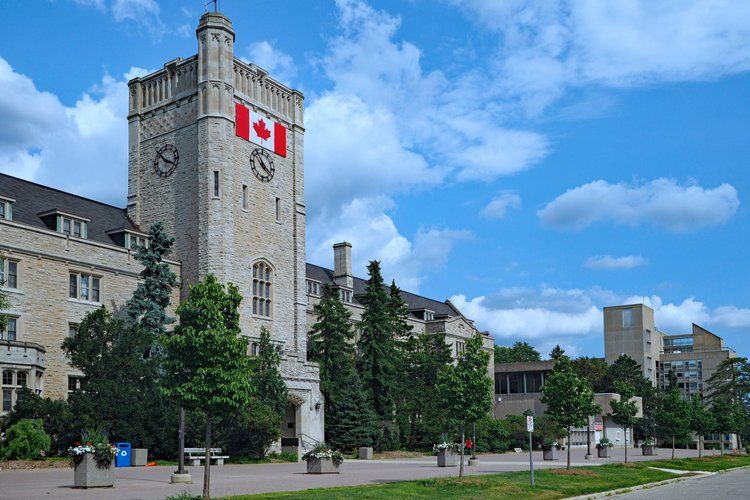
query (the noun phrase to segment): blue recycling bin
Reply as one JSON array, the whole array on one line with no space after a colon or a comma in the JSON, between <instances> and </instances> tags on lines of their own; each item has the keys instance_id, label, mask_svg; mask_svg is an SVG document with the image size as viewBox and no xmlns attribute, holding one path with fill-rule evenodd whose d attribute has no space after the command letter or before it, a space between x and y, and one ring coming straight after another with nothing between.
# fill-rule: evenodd
<instances>
[{"instance_id":1,"label":"blue recycling bin","mask_svg":"<svg viewBox=\"0 0 750 500\"><path fill-rule=\"evenodd\" d=\"M117 455L115 461L115 467L131 467L131 443L119 442L121 443L114 443L117 448Z\"/></svg>"}]
</instances>

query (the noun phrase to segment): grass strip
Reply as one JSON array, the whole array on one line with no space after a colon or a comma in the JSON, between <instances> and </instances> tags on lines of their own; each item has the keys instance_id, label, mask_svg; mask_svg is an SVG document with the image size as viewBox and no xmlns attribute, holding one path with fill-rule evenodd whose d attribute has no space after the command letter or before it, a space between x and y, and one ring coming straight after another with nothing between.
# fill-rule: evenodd
<instances>
[{"instance_id":1,"label":"grass strip","mask_svg":"<svg viewBox=\"0 0 750 500\"><path fill-rule=\"evenodd\" d=\"M750 465L750 456L725 456L688 459L665 460L573 468L569 471L565 469L544 469L536 471L536 488L530 488L528 471L473 475L460 479L454 477L404 481L382 484L312 489L293 492L287 492L230 497L234 499L333 499L432 498L482 498L515 499L522 498L553 499L570 497L635 486L680 477L674 474L649 468L660 467L683 470L695 470L716 471Z\"/></svg>"}]
</instances>

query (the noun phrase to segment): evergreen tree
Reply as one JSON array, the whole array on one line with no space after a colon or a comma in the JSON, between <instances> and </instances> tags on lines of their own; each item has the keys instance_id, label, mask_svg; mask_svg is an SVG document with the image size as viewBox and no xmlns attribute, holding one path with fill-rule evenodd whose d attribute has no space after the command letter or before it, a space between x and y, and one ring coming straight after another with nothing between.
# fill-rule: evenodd
<instances>
[{"instance_id":1,"label":"evergreen tree","mask_svg":"<svg viewBox=\"0 0 750 500\"><path fill-rule=\"evenodd\" d=\"M633 399L635 392L634 388L629 384L625 382L619 381L616 385L617 392L620 396L620 401L612 399L611 404L613 421L617 424L622 426L625 430L625 463L628 462L627 430L631 430L631 439L632 437L632 427L640 420L636 417L638 410L636 403Z\"/></svg>"},{"instance_id":2,"label":"evergreen tree","mask_svg":"<svg viewBox=\"0 0 750 500\"><path fill-rule=\"evenodd\" d=\"M564 349L560 346L556 345L550 353L550 359L557 361L563 358L563 357L568 358L568 357L565 353Z\"/></svg>"},{"instance_id":3,"label":"evergreen tree","mask_svg":"<svg viewBox=\"0 0 750 500\"><path fill-rule=\"evenodd\" d=\"M492 411L493 401L492 397L493 383L488 373L489 353L482 349L482 336L477 334L466 342L466 348L455 366L451 365L443 372L439 385L444 407L453 422L460 428L462 437L461 458L459 473L459 477L463 477L463 461L466 425L475 423Z\"/></svg>"},{"instance_id":4,"label":"evergreen tree","mask_svg":"<svg viewBox=\"0 0 750 500\"><path fill-rule=\"evenodd\" d=\"M666 436L671 436L672 446L672 459L674 459L675 447L675 441L677 437L683 437L687 435L689 431L689 406L681 397L680 391L675 387L668 388L662 397L660 407L657 413L657 422L661 429L662 434Z\"/></svg>"},{"instance_id":5,"label":"evergreen tree","mask_svg":"<svg viewBox=\"0 0 750 500\"><path fill-rule=\"evenodd\" d=\"M572 427L581 427L586 425L589 416L598 414L602 408L594 403L594 393L587 381L577 376L572 367L570 359L557 346L558 352L553 370L546 379L542 389L543 393L542 402L548 405L546 415L553 419L566 429L569 441ZM567 468L570 469L570 443L567 445Z\"/></svg>"},{"instance_id":6,"label":"evergreen tree","mask_svg":"<svg viewBox=\"0 0 750 500\"><path fill-rule=\"evenodd\" d=\"M608 365L603 358L581 356L571 361L573 368L578 376L587 380L592 387L595 393L600 392L605 392L606 388L606 382Z\"/></svg>"},{"instance_id":7,"label":"evergreen tree","mask_svg":"<svg viewBox=\"0 0 750 500\"><path fill-rule=\"evenodd\" d=\"M750 363L746 357L735 357L724 360L720 363L710 378L706 381L709 397L715 394L730 398L731 400L741 402L750 408Z\"/></svg>"},{"instance_id":8,"label":"evergreen tree","mask_svg":"<svg viewBox=\"0 0 750 500\"><path fill-rule=\"evenodd\" d=\"M395 340L405 340L411 336L412 330L412 326L408 323L407 319L409 315L409 310L407 305L400 295L401 291L396 284L394 279L390 287L387 307L391 322L391 331Z\"/></svg>"},{"instance_id":9,"label":"evergreen tree","mask_svg":"<svg viewBox=\"0 0 750 500\"><path fill-rule=\"evenodd\" d=\"M258 349L258 356L252 360L252 378L257 400L268 406L271 410L281 418L284 416L288 397L286 385L279 371L279 366L281 362L281 357L275 345L270 342L270 332L263 326L260 330L260 337Z\"/></svg>"},{"instance_id":10,"label":"evergreen tree","mask_svg":"<svg viewBox=\"0 0 750 500\"><path fill-rule=\"evenodd\" d=\"M206 418L203 494L204 500L210 498L210 456L212 419L224 413L247 407L253 392L251 382L252 371L247 354L248 339L240 335L239 316L238 308L242 298L237 288L230 283L226 288L210 273L203 281L191 287L188 298L177 309L180 320L172 335L165 338L166 356L164 360L165 374L164 393L186 408L202 412Z\"/></svg>"},{"instance_id":11,"label":"evergreen tree","mask_svg":"<svg viewBox=\"0 0 750 500\"><path fill-rule=\"evenodd\" d=\"M320 388L325 400L326 430L326 442L330 442L331 436L330 432L331 416L336 413L336 407L343 399L341 393L346 387L348 381L354 371L354 348L353 344L354 336L350 321L351 314L341 300L338 294L329 284L324 284L320 302L314 306L313 311L317 318L317 322L312 327L308 337L308 358L320 364Z\"/></svg>"},{"instance_id":12,"label":"evergreen tree","mask_svg":"<svg viewBox=\"0 0 750 500\"><path fill-rule=\"evenodd\" d=\"M378 417L381 422L381 427L385 428L387 423L392 421L394 416L394 391L396 387L396 376L398 368L396 361L396 346L388 304L389 300L385 289L378 261L371 261L368 266L369 277L363 299L365 309L362 316L361 327L361 334L358 344L358 365L360 376Z\"/></svg>"},{"instance_id":13,"label":"evergreen tree","mask_svg":"<svg viewBox=\"0 0 750 500\"><path fill-rule=\"evenodd\" d=\"M635 426L638 435L642 437L654 436L656 425L656 413L658 412L660 396L649 379L644 376L641 365L628 355L622 354L607 369L601 392L617 392L616 385L622 382L632 386L636 396L642 397L643 418L639 419Z\"/></svg>"},{"instance_id":14,"label":"evergreen tree","mask_svg":"<svg viewBox=\"0 0 750 500\"><path fill-rule=\"evenodd\" d=\"M532 346L526 342L517 341L510 347L495 345L494 348L494 361L497 363L523 362L530 361L541 361L541 354Z\"/></svg>"},{"instance_id":15,"label":"evergreen tree","mask_svg":"<svg viewBox=\"0 0 750 500\"><path fill-rule=\"evenodd\" d=\"M335 406L334 413L325 417L331 420L329 425L327 442L335 448L343 450L351 450L361 446L373 446L374 438L377 431L376 425L377 419L360 379L356 372L350 371L350 375L342 389L340 402Z\"/></svg>"},{"instance_id":16,"label":"evergreen tree","mask_svg":"<svg viewBox=\"0 0 750 500\"><path fill-rule=\"evenodd\" d=\"M713 433L716 427L716 422L712 413L706 409L699 395L695 394L691 400L689 410L689 427L691 431L695 432L698 437L698 443L699 459L702 455L704 435Z\"/></svg>"}]
</instances>

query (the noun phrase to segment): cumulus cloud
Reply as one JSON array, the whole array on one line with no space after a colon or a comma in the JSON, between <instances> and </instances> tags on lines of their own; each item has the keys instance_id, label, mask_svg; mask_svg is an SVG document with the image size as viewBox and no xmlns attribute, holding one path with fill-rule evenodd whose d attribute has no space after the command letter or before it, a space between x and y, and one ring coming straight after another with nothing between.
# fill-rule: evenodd
<instances>
[{"instance_id":1,"label":"cumulus cloud","mask_svg":"<svg viewBox=\"0 0 750 500\"><path fill-rule=\"evenodd\" d=\"M594 342L602 342L601 337L603 330L602 307L626 304L645 304L654 309L656 326L667 333L676 334L690 332L693 323L709 328L722 328L737 329L750 327L750 310L731 306L723 306L712 309L693 297L689 297L679 302L666 302L658 295L644 296L630 296L598 288L584 289L565 289L544 286L537 288L514 287L502 289L490 295L469 298L463 294L453 296L450 300L465 314L474 320L480 329L488 330L499 343L507 343L511 339L531 339L546 347L557 343L573 345L590 336Z\"/></svg>"},{"instance_id":2,"label":"cumulus cloud","mask_svg":"<svg viewBox=\"0 0 750 500\"><path fill-rule=\"evenodd\" d=\"M275 47L268 41L257 41L247 48L248 58L241 58L244 62L253 63L267 71L274 78L287 85L291 85L292 79L296 77L297 73L296 65L292 57L281 50Z\"/></svg>"},{"instance_id":3,"label":"cumulus cloud","mask_svg":"<svg viewBox=\"0 0 750 500\"><path fill-rule=\"evenodd\" d=\"M371 259L380 260L385 280L395 279L401 288L417 292L426 271L442 267L456 242L472 237L468 231L440 228L420 228L411 240L401 234L389 214L395 207L393 200L384 196L356 198L334 214L325 214L312 220L308 228L308 258L311 262L331 268L333 260L332 245L345 240L352 243L353 269L357 276L366 276L366 265Z\"/></svg>"},{"instance_id":4,"label":"cumulus cloud","mask_svg":"<svg viewBox=\"0 0 750 500\"><path fill-rule=\"evenodd\" d=\"M614 184L599 180L568 190L538 211L538 216L545 225L561 229L582 229L596 222L607 221L633 226L649 221L672 231L685 231L704 226L718 224L726 221L736 213L740 202L735 188L729 184L722 184L715 188L706 188L696 185L681 186L673 180L664 178L630 186L624 183Z\"/></svg>"},{"instance_id":5,"label":"cumulus cloud","mask_svg":"<svg viewBox=\"0 0 750 500\"><path fill-rule=\"evenodd\" d=\"M597 256L589 257L584 264L584 266L591 269L604 270L609 270L630 269L645 265L648 261L641 256L635 256L631 255L620 257L615 257L608 255L604 255L602 256Z\"/></svg>"},{"instance_id":6,"label":"cumulus cloud","mask_svg":"<svg viewBox=\"0 0 750 500\"><path fill-rule=\"evenodd\" d=\"M511 209L519 209L521 206L521 198L515 192L509 191L504 191L492 199L488 205L482 210L482 215L488 218L495 219L503 219Z\"/></svg>"},{"instance_id":7,"label":"cumulus cloud","mask_svg":"<svg viewBox=\"0 0 750 500\"><path fill-rule=\"evenodd\" d=\"M31 79L14 71L6 61L0 58L0 86L13 91L0 94L0 119L5 125L0 132L0 168L7 173L120 205L124 204L127 181L127 124L126 119L128 98L127 79L147 73L144 69L133 68L121 79L106 75L79 98L72 107L64 106L54 94L38 90Z\"/></svg>"},{"instance_id":8,"label":"cumulus cloud","mask_svg":"<svg viewBox=\"0 0 750 500\"><path fill-rule=\"evenodd\" d=\"M669 82L713 79L750 70L750 54L746 49L750 41L750 33L746 28L750 19L750 4L727 3L723 0L667 2L640 0L626 2L532 0L512 2L499 2L492 0L452 0L470 19L498 36L498 46L494 63L498 76L494 81L493 90L499 95L514 95L530 114L538 113L563 96L569 88L588 86L629 87Z\"/></svg>"}]
</instances>

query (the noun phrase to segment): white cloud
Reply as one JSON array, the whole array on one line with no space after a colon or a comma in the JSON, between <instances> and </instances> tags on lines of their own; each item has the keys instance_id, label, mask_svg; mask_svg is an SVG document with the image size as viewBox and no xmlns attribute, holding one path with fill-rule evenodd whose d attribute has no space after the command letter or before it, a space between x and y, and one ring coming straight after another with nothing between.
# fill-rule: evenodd
<instances>
[{"instance_id":1,"label":"white cloud","mask_svg":"<svg viewBox=\"0 0 750 500\"><path fill-rule=\"evenodd\" d=\"M538 216L545 225L563 229L582 229L596 222L607 221L633 226L646 222L652 222L673 231L684 231L724 222L735 214L740 204L736 189L727 183L711 189L695 185L681 186L672 180L663 178L636 185L614 184L599 180L568 190L538 211Z\"/></svg>"},{"instance_id":2,"label":"white cloud","mask_svg":"<svg viewBox=\"0 0 750 500\"><path fill-rule=\"evenodd\" d=\"M501 219L505 217L510 209L519 209L521 206L521 198L515 192L505 191L492 199L488 205L482 210L482 215L488 218L495 219Z\"/></svg>"},{"instance_id":3,"label":"white cloud","mask_svg":"<svg viewBox=\"0 0 750 500\"><path fill-rule=\"evenodd\" d=\"M0 86L10 91L0 94L0 121L6 124L0 132L0 168L7 173L120 205L124 204L127 181L127 124L126 120L128 96L126 79L145 74L145 70L132 67L122 81L106 75L71 107L64 106L54 94L38 90L31 79L15 71L0 57Z\"/></svg>"},{"instance_id":4,"label":"white cloud","mask_svg":"<svg viewBox=\"0 0 750 500\"><path fill-rule=\"evenodd\" d=\"M291 56L276 48L269 41L260 41L251 44L248 50L248 59L242 58L242 60L249 63L253 63L267 71L272 77L285 84L290 85L291 80L297 76L297 68Z\"/></svg>"},{"instance_id":5,"label":"white cloud","mask_svg":"<svg viewBox=\"0 0 750 500\"><path fill-rule=\"evenodd\" d=\"M113 0L110 4L109 9L114 21L119 23L124 22L132 22L149 31L150 35L159 38L166 32L166 26L162 21L160 15L160 7L156 0ZM103 12L107 12L107 3L103 0L75 0L75 3L82 6L91 6ZM176 29L178 33L183 34L183 26Z\"/></svg>"},{"instance_id":6,"label":"white cloud","mask_svg":"<svg viewBox=\"0 0 750 500\"><path fill-rule=\"evenodd\" d=\"M591 269L604 270L609 270L630 269L647 264L647 260L641 256L635 256L631 255L620 257L615 257L608 255L599 256L589 257L584 264L584 266Z\"/></svg>"},{"instance_id":7,"label":"white cloud","mask_svg":"<svg viewBox=\"0 0 750 500\"><path fill-rule=\"evenodd\" d=\"M676 334L690 332L692 323L711 329L738 329L750 327L750 310L731 306L723 306L712 309L691 296L679 302L665 302L660 296L629 296L597 288L587 289L562 289L543 286L539 288L504 288L491 295L469 298L464 295L455 295L450 299L463 313L476 322L478 328L489 331L499 343L507 343L509 339L532 339L545 346L561 343L569 345L579 344L589 335L593 341L602 343L603 324L602 308L606 306L643 303L654 309L656 326L665 333ZM722 331L716 331L721 337Z\"/></svg>"},{"instance_id":8,"label":"white cloud","mask_svg":"<svg viewBox=\"0 0 750 500\"><path fill-rule=\"evenodd\" d=\"M667 82L712 79L750 70L750 54L746 49L750 41L750 33L746 28L750 20L750 4L715 0L656 2L647 0L620 2L544 0L501 2L493 0L453 0L469 18L498 36L498 47L494 61L498 75L494 89L497 95L515 96L529 113L538 113L564 95L569 88L593 85L616 87L632 87Z\"/></svg>"},{"instance_id":9,"label":"white cloud","mask_svg":"<svg viewBox=\"0 0 750 500\"><path fill-rule=\"evenodd\" d=\"M383 196L358 198L343 206L335 215L323 214L311 222L308 228L308 260L322 266L331 267L333 261L332 244L342 241L352 242L353 266L354 273L359 276L366 276L366 265L371 260L381 260L384 278L389 281L395 278L401 288L417 292L426 270L443 267L454 244L460 240L470 238L471 234L465 231L435 228L419 229L411 240L400 234L389 213L395 206L391 199Z\"/></svg>"}]
</instances>

